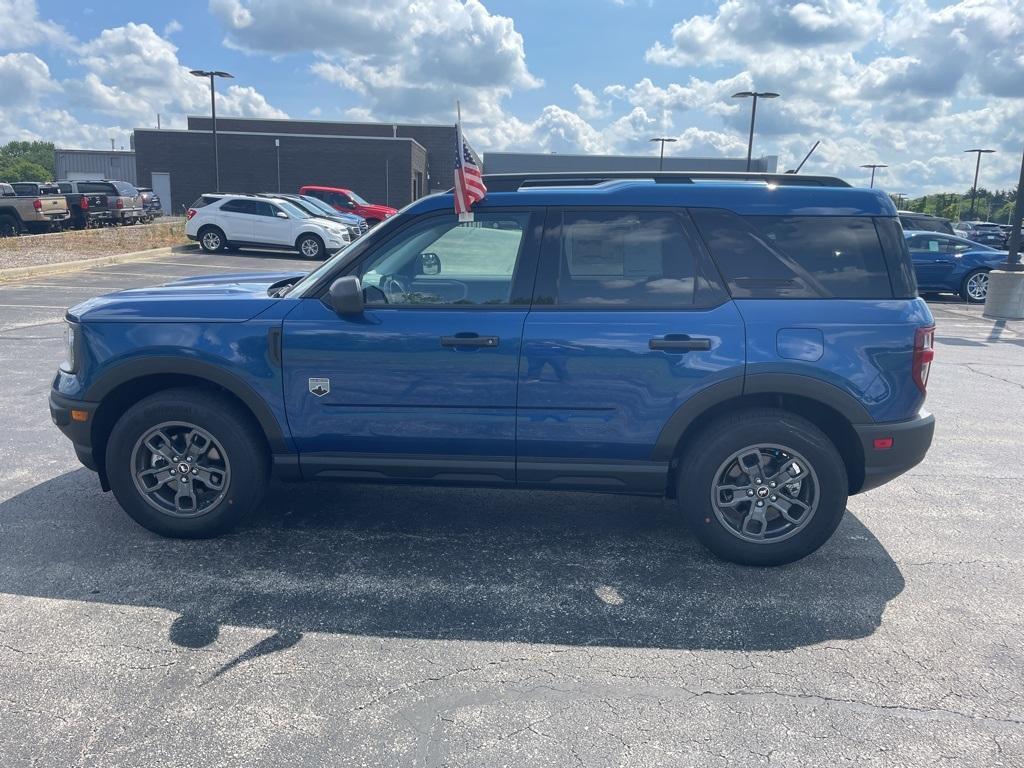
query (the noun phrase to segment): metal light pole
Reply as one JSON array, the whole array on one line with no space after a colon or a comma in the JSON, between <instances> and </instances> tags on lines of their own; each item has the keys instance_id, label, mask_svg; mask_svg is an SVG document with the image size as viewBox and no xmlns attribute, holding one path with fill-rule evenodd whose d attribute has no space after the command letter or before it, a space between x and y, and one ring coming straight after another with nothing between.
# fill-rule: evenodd
<instances>
[{"instance_id":1,"label":"metal light pole","mask_svg":"<svg viewBox=\"0 0 1024 768\"><path fill-rule=\"evenodd\" d=\"M214 154L215 184L215 192L220 192L219 165L219 159L217 133L215 99L215 92L214 77L231 78L235 77L229 73L221 71L208 71L195 69L197 70L190 70L190 74L197 77L209 78L211 105L212 134Z\"/></svg>"},{"instance_id":2,"label":"metal light pole","mask_svg":"<svg viewBox=\"0 0 1024 768\"><path fill-rule=\"evenodd\" d=\"M746 172L750 171L752 151L757 102L758 98L771 99L779 97L780 94L772 92L741 91L733 94L733 98L743 98L752 97L753 100L752 105L750 127L748 142L748 148L746 162Z\"/></svg>"},{"instance_id":3,"label":"metal light pole","mask_svg":"<svg viewBox=\"0 0 1024 768\"><path fill-rule=\"evenodd\" d=\"M885 164L865 164L860 166L862 168L871 168L871 173L870 186L872 189L874 185L875 175L876 169L889 167Z\"/></svg>"},{"instance_id":4,"label":"metal light pole","mask_svg":"<svg viewBox=\"0 0 1024 768\"><path fill-rule=\"evenodd\" d=\"M971 202L969 217L973 220L975 216L975 208L978 180L980 168L980 159L982 154L994 153L996 150L988 149L970 149L963 152L968 153L976 153L976 168L974 177L974 181L972 189Z\"/></svg>"},{"instance_id":5,"label":"metal light pole","mask_svg":"<svg viewBox=\"0 0 1024 768\"><path fill-rule=\"evenodd\" d=\"M277 191L280 195L281 191L281 184L280 161L280 138L274 138L275 146L277 166Z\"/></svg>"},{"instance_id":6,"label":"metal light pole","mask_svg":"<svg viewBox=\"0 0 1024 768\"><path fill-rule=\"evenodd\" d=\"M657 137L649 139L652 142L660 142L659 167L659 171L663 170L664 147L665 143L673 143L677 141L677 138L665 137Z\"/></svg>"},{"instance_id":7,"label":"metal light pole","mask_svg":"<svg viewBox=\"0 0 1024 768\"><path fill-rule=\"evenodd\" d=\"M1021 263L1020 253L1022 220L1024 216L1024 198L1021 197L1024 190L1024 158L1022 158L1021 170L1016 195L1011 224L1011 232L1007 247L1008 251L1006 263L1002 268L1006 270L1015 272L1024 271L1024 267Z\"/></svg>"}]
</instances>

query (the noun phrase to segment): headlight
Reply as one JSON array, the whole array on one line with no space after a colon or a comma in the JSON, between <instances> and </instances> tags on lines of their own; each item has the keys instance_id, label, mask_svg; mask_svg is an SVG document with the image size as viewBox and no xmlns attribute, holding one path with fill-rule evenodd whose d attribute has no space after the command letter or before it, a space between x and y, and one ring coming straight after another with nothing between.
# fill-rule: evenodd
<instances>
[{"instance_id":1,"label":"headlight","mask_svg":"<svg viewBox=\"0 0 1024 768\"><path fill-rule=\"evenodd\" d=\"M64 361L60 364L60 368L67 373L76 373L78 368L80 349L80 325L66 321L64 333L65 339L65 356Z\"/></svg>"}]
</instances>

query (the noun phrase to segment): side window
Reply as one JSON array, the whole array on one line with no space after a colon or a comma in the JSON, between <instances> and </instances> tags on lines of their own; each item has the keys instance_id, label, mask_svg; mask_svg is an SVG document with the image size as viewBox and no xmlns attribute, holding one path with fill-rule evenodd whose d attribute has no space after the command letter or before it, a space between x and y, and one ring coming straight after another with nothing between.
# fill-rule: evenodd
<instances>
[{"instance_id":1,"label":"side window","mask_svg":"<svg viewBox=\"0 0 1024 768\"><path fill-rule=\"evenodd\" d=\"M513 304L511 293L515 272L532 214L524 213L476 213L474 222L460 223L454 215L434 217L402 233L367 260L358 271L365 290L367 304L373 306L423 306L427 305L488 306Z\"/></svg>"},{"instance_id":2,"label":"side window","mask_svg":"<svg viewBox=\"0 0 1024 768\"><path fill-rule=\"evenodd\" d=\"M279 209L268 202L262 201L253 201L249 204L253 207L251 212L257 215L269 217L274 217Z\"/></svg>"},{"instance_id":3,"label":"side window","mask_svg":"<svg viewBox=\"0 0 1024 768\"><path fill-rule=\"evenodd\" d=\"M17 182L12 184L13 187L17 196L37 196L37 187L35 184L26 182L18 183Z\"/></svg>"},{"instance_id":4,"label":"side window","mask_svg":"<svg viewBox=\"0 0 1024 768\"><path fill-rule=\"evenodd\" d=\"M872 219L867 217L757 216L742 217L728 211L695 208L692 212L702 234L728 283L733 296L739 298L892 298L892 292L884 253Z\"/></svg>"},{"instance_id":5,"label":"side window","mask_svg":"<svg viewBox=\"0 0 1024 768\"><path fill-rule=\"evenodd\" d=\"M335 193L331 192L328 201L333 207L345 208L350 201L347 197L339 193Z\"/></svg>"},{"instance_id":6,"label":"side window","mask_svg":"<svg viewBox=\"0 0 1024 768\"><path fill-rule=\"evenodd\" d=\"M252 201L237 199L225 201L221 206L219 210L223 212L250 214L254 213Z\"/></svg>"},{"instance_id":7,"label":"side window","mask_svg":"<svg viewBox=\"0 0 1024 768\"><path fill-rule=\"evenodd\" d=\"M72 189L70 183L61 183L57 185L61 194L72 194Z\"/></svg>"},{"instance_id":8,"label":"side window","mask_svg":"<svg viewBox=\"0 0 1024 768\"><path fill-rule=\"evenodd\" d=\"M694 301L696 262L694 251L678 215L668 212L651 212L594 210L562 212L557 230L560 234L557 254L552 251L545 252L544 279L541 284L537 303L581 307L690 307ZM557 265L549 262L557 258Z\"/></svg>"}]
</instances>

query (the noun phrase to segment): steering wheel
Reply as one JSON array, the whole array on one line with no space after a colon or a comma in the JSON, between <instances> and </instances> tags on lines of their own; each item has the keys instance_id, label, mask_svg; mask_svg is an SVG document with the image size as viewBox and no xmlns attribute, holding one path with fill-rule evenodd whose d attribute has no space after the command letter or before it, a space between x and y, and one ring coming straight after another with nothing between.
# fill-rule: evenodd
<instances>
[{"instance_id":1,"label":"steering wheel","mask_svg":"<svg viewBox=\"0 0 1024 768\"><path fill-rule=\"evenodd\" d=\"M381 287L387 303L401 303L404 299L407 292L404 285L393 275L385 275L381 282Z\"/></svg>"}]
</instances>

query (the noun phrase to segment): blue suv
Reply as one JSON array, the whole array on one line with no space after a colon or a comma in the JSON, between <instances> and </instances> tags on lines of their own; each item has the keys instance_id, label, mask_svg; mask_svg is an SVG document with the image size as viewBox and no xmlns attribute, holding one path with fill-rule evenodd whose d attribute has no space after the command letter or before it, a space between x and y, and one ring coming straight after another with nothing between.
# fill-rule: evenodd
<instances>
[{"instance_id":1,"label":"blue suv","mask_svg":"<svg viewBox=\"0 0 1024 768\"><path fill-rule=\"evenodd\" d=\"M822 176L606 175L488 176L489 193L470 222L458 222L450 192L419 200L310 273L204 276L95 298L68 310L68 353L52 385L50 413L85 464L139 524L168 537L203 537L223 532L259 505L270 478L578 490L674 498L699 540L722 559L770 566L797 560L823 545L840 523L849 495L880 486L920 462L932 441L934 418L922 410L933 349L934 320L916 290L913 266L895 209L886 194Z\"/></svg>"}]
</instances>

